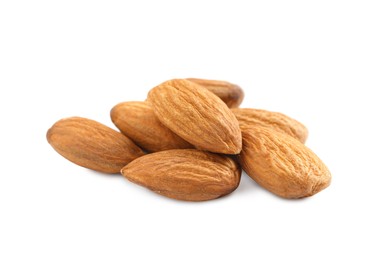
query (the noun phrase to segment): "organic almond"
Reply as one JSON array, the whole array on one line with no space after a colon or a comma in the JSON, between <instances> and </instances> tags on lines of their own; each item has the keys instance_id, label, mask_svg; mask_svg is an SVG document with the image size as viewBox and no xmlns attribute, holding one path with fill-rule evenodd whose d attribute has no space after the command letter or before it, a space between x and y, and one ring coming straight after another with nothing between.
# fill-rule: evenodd
<instances>
[{"instance_id":1,"label":"organic almond","mask_svg":"<svg viewBox=\"0 0 379 260\"><path fill-rule=\"evenodd\" d=\"M110 128L95 121L89 119L77 117L70 117L57 122L47 131L47 140L56 151L64 157L74 163L86 168L107 173L119 173L122 168L133 160L143 155L143 151L128 138L122 134Z\"/></svg>"},{"instance_id":2,"label":"organic almond","mask_svg":"<svg viewBox=\"0 0 379 260\"><path fill-rule=\"evenodd\" d=\"M275 130L289 135L299 140L300 142L305 143L308 136L308 130L304 125L297 121L281 113L257 109L240 108L231 109L238 120L241 128L251 127L258 126L267 127Z\"/></svg>"},{"instance_id":3,"label":"organic almond","mask_svg":"<svg viewBox=\"0 0 379 260\"><path fill-rule=\"evenodd\" d=\"M236 154L240 153L242 146L242 140L241 133L237 119L227 106L216 96L206 89L190 81L181 79L176 79L167 81L149 91L148 100L152 106L157 117L163 124L179 136L199 149L217 153L232 154Z\"/></svg>"},{"instance_id":4,"label":"organic almond","mask_svg":"<svg viewBox=\"0 0 379 260\"><path fill-rule=\"evenodd\" d=\"M300 142L290 136L268 128L256 126L254 127L243 129L243 149L239 157L243 168L249 176L264 188L277 195L286 198L300 198L314 195L315 194L329 186L331 179L331 175L328 169L320 159L308 148Z\"/></svg>"},{"instance_id":5,"label":"organic almond","mask_svg":"<svg viewBox=\"0 0 379 260\"><path fill-rule=\"evenodd\" d=\"M242 102L244 98L244 93L242 89L237 85L225 81L213 80L202 79L194 78L188 78L186 79L190 81L200 85L204 87L216 95L222 100L226 103L229 108L234 108L239 107L239 106Z\"/></svg>"},{"instance_id":6,"label":"organic almond","mask_svg":"<svg viewBox=\"0 0 379 260\"><path fill-rule=\"evenodd\" d=\"M135 160L122 169L122 175L132 182L145 187L157 193L170 198L189 201L200 201L211 200L228 194L232 192L238 187L240 180L241 170L238 164L232 159L223 155L219 155L197 150L188 149L186 150L169 150L143 156Z\"/></svg>"},{"instance_id":7,"label":"organic almond","mask_svg":"<svg viewBox=\"0 0 379 260\"><path fill-rule=\"evenodd\" d=\"M140 147L148 151L153 152L175 149L182 149L193 148L193 146L167 128L158 120L149 104L146 102L124 102L115 106L111 111L111 117L113 122L121 132L130 138Z\"/></svg>"}]
</instances>

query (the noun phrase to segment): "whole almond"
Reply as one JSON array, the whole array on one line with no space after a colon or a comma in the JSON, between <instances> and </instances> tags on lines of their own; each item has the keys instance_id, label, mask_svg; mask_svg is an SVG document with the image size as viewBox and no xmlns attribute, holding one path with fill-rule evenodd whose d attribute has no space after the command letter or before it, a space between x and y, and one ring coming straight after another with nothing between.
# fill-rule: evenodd
<instances>
[{"instance_id":1,"label":"whole almond","mask_svg":"<svg viewBox=\"0 0 379 260\"><path fill-rule=\"evenodd\" d=\"M315 194L329 186L331 179L331 175L328 169L320 159L307 147L297 140L287 135L268 128L255 126L255 127L243 129L243 149L239 157L243 168L249 176L264 188L277 195L286 198L299 198L311 196Z\"/></svg>"},{"instance_id":2,"label":"whole almond","mask_svg":"<svg viewBox=\"0 0 379 260\"><path fill-rule=\"evenodd\" d=\"M232 159L223 155L219 155L197 150L188 149L186 150L169 150L143 156L137 159L122 169L122 175L132 182L145 187L157 193L167 197L179 200L192 201L202 201L211 200L228 194L234 191L239 185L241 173L241 167Z\"/></svg>"},{"instance_id":3,"label":"whole almond","mask_svg":"<svg viewBox=\"0 0 379 260\"><path fill-rule=\"evenodd\" d=\"M220 99L224 101L229 108L234 108L239 107L239 106L242 102L244 98L244 93L242 89L237 85L230 83L226 81L214 80L201 79L195 78L188 78L186 79L190 81L200 85L204 87L219 97Z\"/></svg>"},{"instance_id":4,"label":"whole almond","mask_svg":"<svg viewBox=\"0 0 379 260\"><path fill-rule=\"evenodd\" d=\"M119 173L122 168L133 160L143 155L143 151L128 138L122 134L100 123L89 119L77 117L70 117L57 122L47 131L47 140L56 151L64 157L74 163L83 167L94 170L107 173Z\"/></svg>"},{"instance_id":5,"label":"whole almond","mask_svg":"<svg viewBox=\"0 0 379 260\"><path fill-rule=\"evenodd\" d=\"M175 149L184 149L193 148L193 146L164 126L156 117L153 110L147 102L124 102L115 106L111 111L111 119L120 131L130 138L140 147L148 151L153 152Z\"/></svg>"},{"instance_id":6,"label":"whole almond","mask_svg":"<svg viewBox=\"0 0 379 260\"><path fill-rule=\"evenodd\" d=\"M297 121L281 113L275 112L271 112L266 110L243 108L236 108L231 110L238 120L241 128L252 127L258 126L267 127L275 130L289 135L299 140L300 142L305 143L308 136L308 130L304 125Z\"/></svg>"},{"instance_id":7,"label":"whole almond","mask_svg":"<svg viewBox=\"0 0 379 260\"><path fill-rule=\"evenodd\" d=\"M217 153L230 154L236 154L240 153L242 146L242 139L238 121L234 115L226 105L216 96L204 88L190 81L181 79L173 79L165 82L151 90L148 95L148 101L152 106L157 117L163 124L179 136L199 149Z\"/></svg>"}]
</instances>

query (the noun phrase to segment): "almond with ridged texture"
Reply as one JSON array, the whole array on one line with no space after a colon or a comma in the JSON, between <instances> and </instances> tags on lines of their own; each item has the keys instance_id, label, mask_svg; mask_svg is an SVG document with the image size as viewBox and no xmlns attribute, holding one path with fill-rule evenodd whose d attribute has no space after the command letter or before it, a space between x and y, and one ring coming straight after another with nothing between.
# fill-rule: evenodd
<instances>
[{"instance_id":1,"label":"almond with ridged texture","mask_svg":"<svg viewBox=\"0 0 379 260\"><path fill-rule=\"evenodd\" d=\"M122 175L132 182L147 188L159 194L173 199L189 201L203 201L215 199L226 195L234 191L239 185L241 174L241 169L236 161L226 156L191 149L185 150L170 150L146 155L137 159L122 169Z\"/></svg>"},{"instance_id":2,"label":"almond with ridged texture","mask_svg":"<svg viewBox=\"0 0 379 260\"><path fill-rule=\"evenodd\" d=\"M231 110L238 120L241 128L245 128L257 126L262 127L267 127L275 130L289 135L299 140L300 142L305 143L307 139L308 135L308 130L304 125L297 121L281 113L264 110L257 109L241 108L236 108Z\"/></svg>"},{"instance_id":3,"label":"almond with ridged texture","mask_svg":"<svg viewBox=\"0 0 379 260\"><path fill-rule=\"evenodd\" d=\"M120 131L130 138L140 147L150 152L155 152L174 149L184 149L193 148L193 146L166 127L158 120L149 104L146 102L124 102L115 106L111 111L111 119Z\"/></svg>"},{"instance_id":4,"label":"almond with ridged texture","mask_svg":"<svg viewBox=\"0 0 379 260\"><path fill-rule=\"evenodd\" d=\"M151 90L148 95L148 101L154 109L154 112L160 121L167 127L182 138L193 145L198 149L217 153L230 154L239 154L242 147L242 139L241 132L238 121L234 115L222 100L206 89L190 81L181 79L173 79L165 82Z\"/></svg>"},{"instance_id":5,"label":"almond with ridged texture","mask_svg":"<svg viewBox=\"0 0 379 260\"><path fill-rule=\"evenodd\" d=\"M230 83L226 81L214 80L203 79L193 78L188 78L186 79L190 81L200 85L204 87L219 97L225 103L226 103L229 108L237 108L242 102L244 98L244 93L242 89L242 88L237 85Z\"/></svg>"},{"instance_id":6,"label":"almond with ridged texture","mask_svg":"<svg viewBox=\"0 0 379 260\"><path fill-rule=\"evenodd\" d=\"M119 173L122 168L130 162L144 154L142 150L137 146L128 138L122 134L98 122L89 119L78 117L70 117L57 122L47 131L47 139L51 146L61 155L70 161L80 166L97 171L107 173Z\"/></svg>"},{"instance_id":7,"label":"almond with ridged texture","mask_svg":"<svg viewBox=\"0 0 379 260\"><path fill-rule=\"evenodd\" d=\"M291 199L307 197L314 195L329 186L331 179L331 175L328 169L322 161L312 151L299 141L287 135L271 129L256 126L251 128L243 129L243 150L239 156L242 166L246 173L260 185L275 194L282 197Z\"/></svg>"}]
</instances>

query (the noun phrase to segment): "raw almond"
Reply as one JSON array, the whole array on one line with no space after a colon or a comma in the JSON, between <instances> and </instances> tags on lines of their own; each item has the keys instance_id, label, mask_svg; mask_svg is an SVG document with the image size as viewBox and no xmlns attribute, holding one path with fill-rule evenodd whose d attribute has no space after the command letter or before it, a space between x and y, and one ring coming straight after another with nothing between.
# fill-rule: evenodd
<instances>
[{"instance_id":1,"label":"raw almond","mask_svg":"<svg viewBox=\"0 0 379 260\"><path fill-rule=\"evenodd\" d=\"M242 146L242 139L238 121L234 115L226 105L216 96L204 88L190 81L181 79L173 79L165 82L149 91L148 100L152 106L157 117L163 124L179 136L199 149L217 153L230 154L236 154L240 153Z\"/></svg>"},{"instance_id":2,"label":"raw almond","mask_svg":"<svg viewBox=\"0 0 379 260\"><path fill-rule=\"evenodd\" d=\"M290 136L268 128L255 126L255 127L243 129L243 149L239 157L243 168L249 176L264 188L277 195L286 198L299 198L311 196L315 194L329 186L331 179L331 175L328 169L320 159L308 148L300 142Z\"/></svg>"},{"instance_id":3,"label":"raw almond","mask_svg":"<svg viewBox=\"0 0 379 260\"><path fill-rule=\"evenodd\" d=\"M275 130L289 135L299 140L300 142L305 143L308 136L308 130L304 125L297 121L281 113L275 112L271 112L266 110L243 108L236 108L231 110L238 120L241 128L251 127L258 126L267 127Z\"/></svg>"},{"instance_id":4,"label":"raw almond","mask_svg":"<svg viewBox=\"0 0 379 260\"><path fill-rule=\"evenodd\" d=\"M122 134L100 123L89 119L77 117L70 117L57 122L47 131L47 140L56 151L64 157L74 163L83 167L94 170L107 173L119 173L122 168L133 160L143 155L143 151L128 138Z\"/></svg>"},{"instance_id":5,"label":"raw almond","mask_svg":"<svg viewBox=\"0 0 379 260\"><path fill-rule=\"evenodd\" d=\"M130 138L140 147L148 151L153 152L175 149L182 149L193 148L193 146L167 128L158 120L149 104L146 102L124 102L115 106L111 111L111 117L113 122L121 132Z\"/></svg>"},{"instance_id":6,"label":"raw almond","mask_svg":"<svg viewBox=\"0 0 379 260\"><path fill-rule=\"evenodd\" d=\"M223 155L219 155L197 150L188 149L186 150L169 150L143 156L135 160L122 169L122 175L132 182L145 187L157 193L167 197L179 200L192 201L200 201L211 200L228 194L234 191L239 185L241 173L241 167L232 159Z\"/></svg>"},{"instance_id":7,"label":"raw almond","mask_svg":"<svg viewBox=\"0 0 379 260\"><path fill-rule=\"evenodd\" d=\"M193 78L188 78L186 79L190 81L200 85L204 87L216 95L222 100L226 103L229 108L234 108L239 107L239 106L242 102L244 98L244 93L242 89L237 85L224 81L216 80L212 80Z\"/></svg>"}]
</instances>

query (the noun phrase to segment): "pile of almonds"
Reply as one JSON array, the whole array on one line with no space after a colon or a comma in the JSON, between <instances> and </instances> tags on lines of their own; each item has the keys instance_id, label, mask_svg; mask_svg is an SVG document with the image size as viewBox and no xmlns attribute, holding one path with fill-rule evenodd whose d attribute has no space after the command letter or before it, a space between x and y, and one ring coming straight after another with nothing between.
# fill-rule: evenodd
<instances>
[{"instance_id":1,"label":"pile of almonds","mask_svg":"<svg viewBox=\"0 0 379 260\"><path fill-rule=\"evenodd\" d=\"M219 198L232 192L239 186L242 169L261 186L273 193L284 198L299 198L311 196L326 188L330 184L331 176L327 167L311 150L304 145L308 135L306 127L297 121L283 114L263 110L238 108L245 95L240 87L229 82L188 78L190 79L175 79L164 82L151 90L146 102L126 102L116 105L111 111L111 119L121 133L90 119L75 117L63 119L55 123L47 132L47 140L58 153L75 164L97 171L107 173L120 173L129 180L162 195L175 199L190 201L204 201Z\"/></svg>"}]
</instances>

